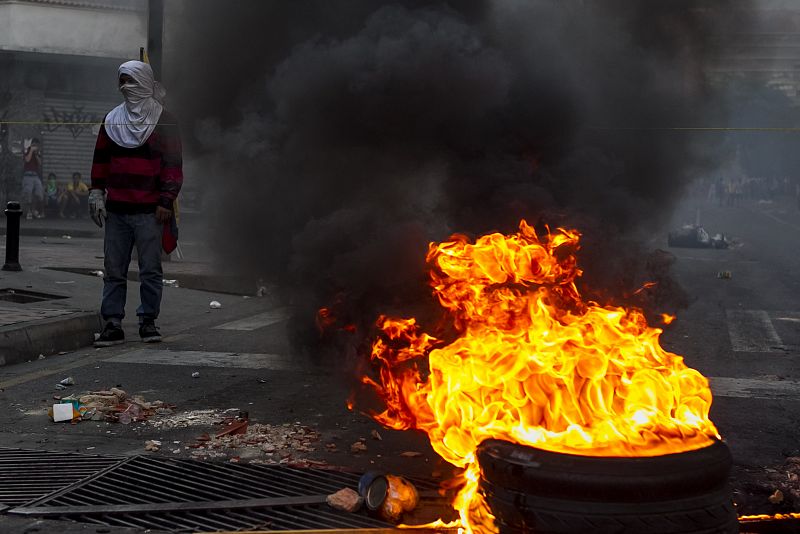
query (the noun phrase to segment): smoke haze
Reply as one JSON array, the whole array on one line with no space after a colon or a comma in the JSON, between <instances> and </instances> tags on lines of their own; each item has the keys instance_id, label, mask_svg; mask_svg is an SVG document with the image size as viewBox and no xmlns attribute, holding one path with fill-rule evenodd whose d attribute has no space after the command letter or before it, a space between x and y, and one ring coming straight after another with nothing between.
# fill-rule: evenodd
<instances>
[{"instance_id":1,"label":"smoke haze","mask_svg":"<svg viewBox=\"0 0 800 534\"><path fill-rule=\"evenodd\" d=\"M681 291L670 283L663 259L646 255L640 243L667 218L689 181L715 165L707 138L657 128L707 125L723 117L715 90L704 79L704 68L714 59L719 35L730 32L737 22L726 17L728 2L544 1L399 2L298 0L289 2L191 0L183 5L182 26L171 46L178 52L168 87L198 164L193 179L202 179L215 222L211 245L232 269L281 283L311 319L314 310L343 294L362 321L373 321L375 313L428 299L424 260L428 242L443 240L451 233L513 232L522 217L537 225L577 227L584 235L581 261L586 272L583 283L597 295L624 299L645 280L658 278L664 290L648 303L665 308L681 303Z\"/></svg>"}]
</instances>

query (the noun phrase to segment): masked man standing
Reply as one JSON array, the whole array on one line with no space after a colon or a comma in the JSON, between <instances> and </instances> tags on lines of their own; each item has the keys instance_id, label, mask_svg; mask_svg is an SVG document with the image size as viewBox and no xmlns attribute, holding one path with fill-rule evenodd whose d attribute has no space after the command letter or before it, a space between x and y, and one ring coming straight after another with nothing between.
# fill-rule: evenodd
<instances>
[{"instance_id":1,"label":"masked man standing","mask_svg":"<svg viewBox=\"0 0 800 534\"><path fill-rule=\"evenodd\" d=\"M183 181L180 135L175 117L162 107L165 90L154 78L150 65L139 61L129 61L119 67L119 88L125 101L109 112L98 134L92 167L89 206L90 216L99 227L105 224L104 257L105 272L101 311L105 326L94 344L99 347L124 343L124 333L121 326L125 313L128 270L134 245L138 256L141 303L137 310L140 337L145 343L162 341L155 321L159 315L163 284L161 258L163 226L172 222L175 201Z\"/></svg>"}]
</instances>

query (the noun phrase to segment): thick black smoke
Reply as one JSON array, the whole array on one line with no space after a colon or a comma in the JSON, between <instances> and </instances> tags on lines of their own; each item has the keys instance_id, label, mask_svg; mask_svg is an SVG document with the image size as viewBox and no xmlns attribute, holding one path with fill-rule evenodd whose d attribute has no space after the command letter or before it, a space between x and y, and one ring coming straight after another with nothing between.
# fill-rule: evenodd
<instances>
[{"instance_id":1,"label":"thick black smoke","mask_svg":"<svg viewBox=\"0 0 800 534\"><path fill-rule=\"evenodd\" d=\"M342 294L364 320L372 320L375 312L426 301L424 256L428 241L445 239L451 232L513 231L522 217L538 225L577 227L584 235L584 283L596 294L625 298L647 279L660 276L669 287L664 261L646 256L638 243L664 221L687 184L701 171L715 164L702 137L661 128L706 125L720 118L715 91L703 77L707 65L714 60L719 36L732 31L727 1L704 2L673 0L667 2L526 0L450 2L403 2L296 0L291 2L191 0L185 4L179 33L173 35L174 62L167 64L174 105L193 144L215 221L212 248L246 274L281 282L312 311ZM671 306L663 293L656 305Z\"/></svg>"}]
</instances>

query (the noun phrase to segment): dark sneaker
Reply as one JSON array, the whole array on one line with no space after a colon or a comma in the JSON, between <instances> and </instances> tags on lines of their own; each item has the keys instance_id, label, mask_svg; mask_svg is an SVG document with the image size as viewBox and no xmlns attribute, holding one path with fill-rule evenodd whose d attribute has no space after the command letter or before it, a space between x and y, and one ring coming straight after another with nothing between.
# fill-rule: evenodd
<instances>
[{"instance_id":1,"label":"dark sneaker","mask_svg":"<svg viewBox=\"0 0 800 534\"><path fill-rule=\"evenodd\" d=\"M116 345L124 343L124 332L120 326L112 323L107 323L101 333L95 335L96 338L94 342L94 347L104 347Z\"/></svg>"},{"instance_id":2,"label":"dark sneaker","mask_svg":"<svg viewBox=\"0 0 800 534\"><path fill-rule=\"evenodd\" d=\"M153 343L162 341L162 338L160 334L158 329L153 322L146 322L141 324L139 330L139 334L143 342L148 343Z\"/></svg>"}]
</instances>

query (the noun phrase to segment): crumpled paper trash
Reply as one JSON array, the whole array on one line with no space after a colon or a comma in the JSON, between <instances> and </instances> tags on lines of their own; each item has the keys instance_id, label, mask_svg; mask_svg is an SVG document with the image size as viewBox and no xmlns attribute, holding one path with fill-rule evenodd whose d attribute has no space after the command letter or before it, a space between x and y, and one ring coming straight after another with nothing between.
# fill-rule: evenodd
<instances>
[{"instance_id":1,"label":"crumpled paper trash","mask_svg":"<svg viewBox=\"0 0 800 534\"><path fill-rule=\"evenodd\" d=\"M398 522L403 513L412 511L416 508L419 502L419 495L417 489L408 481L401 477L393 475L386 475L389 485L386 497L381 507L381 515L386 519L393 522Z\"/></svg>"}]
</instances>

